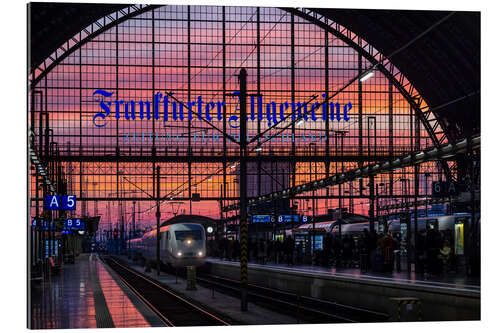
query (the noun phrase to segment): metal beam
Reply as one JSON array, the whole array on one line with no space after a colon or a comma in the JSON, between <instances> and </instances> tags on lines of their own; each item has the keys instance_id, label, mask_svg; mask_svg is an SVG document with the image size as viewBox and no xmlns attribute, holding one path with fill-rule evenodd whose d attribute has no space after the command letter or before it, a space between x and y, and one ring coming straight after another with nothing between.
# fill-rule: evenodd
<instances>
[{"instance_id":1,"label":"metal beam","mask_svg":"<svg viewBox=\"0 0 500 333\"><path fill-rule=\"evenodd\" d=\"M249 205L256 205L271 200L295 196L299 194L348 182L376 175L382 173L392 172L396 169L413 166L425 162L448 159L460 153L465 153L469 143L473 150L480 148L480 135L469 138L466 138L453 143L450 143L440 147L434 147L426 150L420 151L389 161L378 163L336 174L336 175L283 190L265 195L258 198L249 200ZM237 210L239 206L237 203L224 208L225 211Z\"/></svg>"}]
</instances>

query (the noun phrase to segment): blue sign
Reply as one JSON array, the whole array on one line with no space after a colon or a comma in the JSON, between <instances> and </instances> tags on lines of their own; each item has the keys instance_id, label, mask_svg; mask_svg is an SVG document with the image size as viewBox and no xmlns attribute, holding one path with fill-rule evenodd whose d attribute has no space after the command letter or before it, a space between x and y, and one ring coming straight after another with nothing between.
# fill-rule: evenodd
<instances>
[{"instance_id":1,"label":"blue sign","mask_svg":"<svg viewBox=\"0 0 500 333\"><path fill-rule=\"evenodd\" d=\"M278 218L278 222L281 223L291 223L291 222L295 223L299 223L299 215L280 215Z\"/></svg>"},{"instance_id":2,"label":"blue sign","mask_svg":"<svg viewBox=\"0 0 500 333\"><path fill-rule=\"evenodd\" d=\"M67 219L66 221L65 219L64 228L66 230L85 230L85 222L80 219Z\"/></svg>"},{"instance_id":3,"label":"blue sign","mask_svg":"<svg viewBox=\"0 0 500 333\"><path fill-rule=\"evenodd\" d=\"M60 233L63 234L72 234L72 231L70 230L64 230Z\"/></svg>"},{"instance_id":4,"label":"blue sign","mask_svg":"<svg viewBox=\"0 0 500 333\"><path fill-rule=\"evenodd\" d=\"M40 230L51 231L52 231L56 230L56 227L54 223L48 223L47 221L43 220L38 220L32 219L31 224L32 227Z\"/></svg>"},{"instance_id":5,"label":"blue sign","mask_svg":"<svg viewBox=\"0 0 500 333\"><path fill-rule=\"evenodd\" d=\"M255 223L270 223L271 221L271 215L253 215L252 218L252 222Z\"/></svg>"},{"instance_id":6,"label":"blue sign","mask_svg":"<svg viewBox=\"0 0 500 333\"><path fill-rule=\"evenodd\" d=\"M45 210L59 210L61 205L60 198L60 196L56 195L46 195L44 198L44 206Z\"/></svg>"},{"instance_id":7,"label":"blue sign","mask_svg":"<svg viewBox=\"0 0 500 333\"><path fill-rule=\"evenodd\" d=\"M60 195L46 195L44 198L44 206L45 210L75 210L76 208L76 196L72 195L58 196Z\"/></svg>"},{"instance_id":8,"label":"blue sign","mask_svg":"<svg viewBox=\"0 0 500 333\"><path fill-rule=\"evenodd\" d=\"M76 208L76 196L74 195L68 195L66 196L62 196L61 204L62 208L60 209L65 210L75 210Z\"/></svg>"},{"instance_id":9,"label":"blue sign","mask_svg":"<svg viewBox=\"0 0 500 333\"><path fill-rule=\"evenodd\" d=\"M311 219L311 217L307 216L305 216L305 215L301 217L301 222L304 223L308 223Z\"/></svg>"}]
</instances>

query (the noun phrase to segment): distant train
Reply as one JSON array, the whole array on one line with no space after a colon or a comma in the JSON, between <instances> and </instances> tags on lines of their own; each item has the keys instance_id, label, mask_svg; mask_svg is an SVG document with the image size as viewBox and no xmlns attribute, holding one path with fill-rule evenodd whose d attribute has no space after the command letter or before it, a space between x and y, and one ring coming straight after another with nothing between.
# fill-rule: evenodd
<instances>
[{"instance_id":1,"label":"distant train","mask_svg":"<svg viewBox=\"0 0 500 333\"><path fill-rule=\"evenodd\" d=\"M162 263L170 265L174 267L199 266L204 264L206 255L206 239L205 230L202 225L194 223L180 223L161 227L160 230L160 259ZM139 239L134 239L129 241L129 247L134 256L140 256L152 262L156 261L156 229L145 234Z\"/></svg>"},{"instance_id":2,"label":"distant train","mask_svg":"<svg viewBox=\"0 0 500 333\"><path fill-rule=\"evenodd\" d=\"M424 230L428 227L440 231L448 231L454 233L455 232L457 223L466 219L470 219L470 214L465 214L461 215L452 215L428 217L418 217L418 230ZM362 234L364 229L369 230L369 222L364 223L348 224L342 224L341 231L342 235L353 235L353 236ZM393 234L402 232L400 220L391 220L387 222L388 232ZM374 226L376 231L382 232L383 226L379 226L378 222L375 222ZM414 218L410 219L411 232L413 232L415 224ZM334 234L339 232L339 226L335 225L331 231Z\"/></svg>"}]
</instances>

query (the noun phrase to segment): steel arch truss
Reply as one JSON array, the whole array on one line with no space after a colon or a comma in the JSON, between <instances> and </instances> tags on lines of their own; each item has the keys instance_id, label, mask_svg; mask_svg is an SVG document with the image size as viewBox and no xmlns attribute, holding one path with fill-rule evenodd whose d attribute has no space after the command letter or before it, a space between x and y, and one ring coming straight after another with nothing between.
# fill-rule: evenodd
<instances>
[{"instance_id":1,"label":"steel arch truss","mask_svg":"<svg viewBox=\"0 0 500 333\"><path fill-rule=\"evenodd\" d=\"M404 76L402 72L391 63L389 59L360 37L351 31L339 24L310 9L304 8L280 8L305 19L322 27L340 39L360 53L366 59L392 83L405 98L415 111L420 120L424 126L435 147L439 147L449 139L440 123L439 119L429 106L425 102L423 98L412 83ZM452 178L451 172L447 162L442 161L441 164L448 180Z\"/></svg>"}]
</instances>

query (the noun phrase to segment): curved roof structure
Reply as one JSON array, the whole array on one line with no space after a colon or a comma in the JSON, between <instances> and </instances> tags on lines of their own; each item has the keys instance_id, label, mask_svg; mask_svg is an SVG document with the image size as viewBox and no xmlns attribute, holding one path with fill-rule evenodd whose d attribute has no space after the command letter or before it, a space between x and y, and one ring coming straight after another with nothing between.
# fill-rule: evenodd
<instances>
[{"instance_id":1,"label":"curved roof structure","mask_svg":"<svg viewBox=\"0 0 500 333\"><path fill-rule=\"evenodd\" d=\"M395 55L390 59L418 89L431 108L438 113L449 137L453 139L478 133L480 128L480 12L413 11L389 10L320 9L314 10L347 27L361 36L368 42L376 47L384 54L390 54L440 20L446 18L444 21L426 33L408 47Z\"/></svg>"},{"instance_id":2,"label":"curved roof structure","mask_svg":"<svg viewBox=\"0 0 500 333\"><path fill-rule=\"evenodd\" d=\"M435 112L449 140L478 133L480 128L480 52L480 12L415 11L387 10L332 9L318 8L314 11L346 27L375 47L384 55L388 55L418 36L411 44L389 59L414 84L429 106ZM126 9L126 5L44 3L31 3L28 11L32 23L30 28L31 40L30 61L31 71L66 41L93 22L116 11ZM432 25L442 20L437 26ZM432 26L432 30L424 32Z\"/></svg>"}]
</instances>

